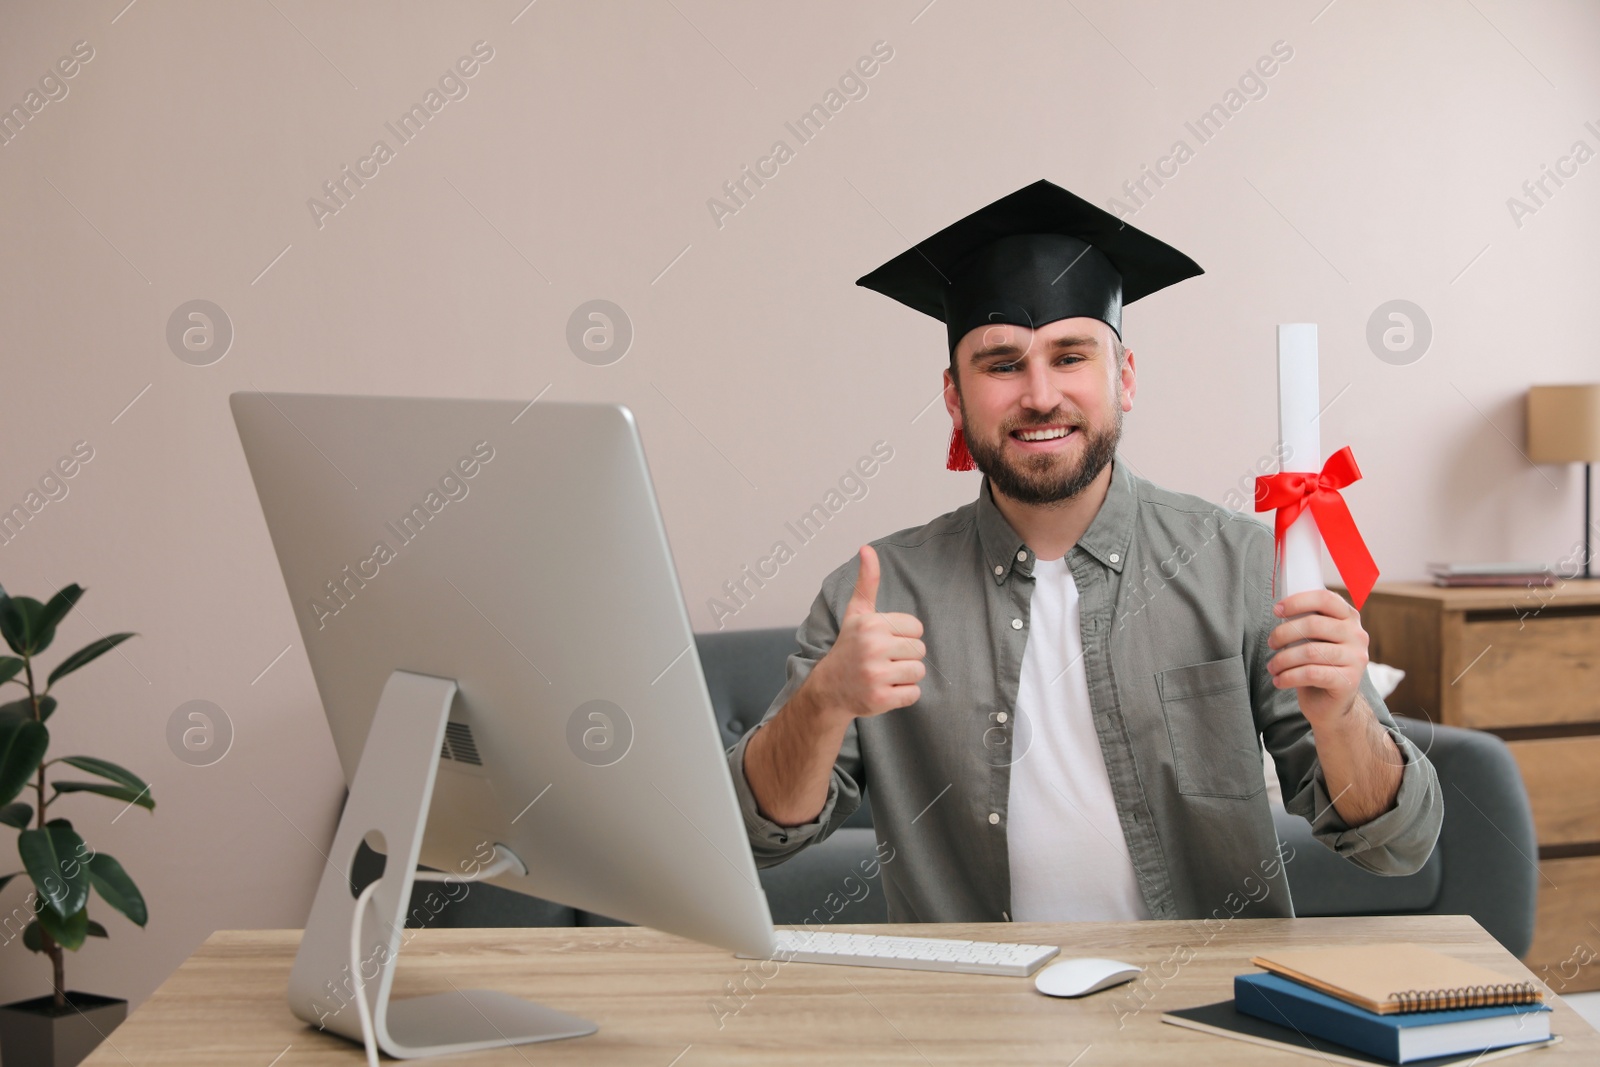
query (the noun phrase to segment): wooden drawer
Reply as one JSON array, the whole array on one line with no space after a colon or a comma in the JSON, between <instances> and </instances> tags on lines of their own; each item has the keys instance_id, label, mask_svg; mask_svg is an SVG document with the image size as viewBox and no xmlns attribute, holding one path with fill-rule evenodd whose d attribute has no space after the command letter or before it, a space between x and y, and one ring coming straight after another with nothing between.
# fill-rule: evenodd
<instances>
[{"instance_id":1,"label":"wooden drawer","mask_svg":"<svg viewBox=\"0 0 1600 1067\"><path fill-rule=\"evenodd\" d=\"M1547 613L1523 619L1473 619L1469 614L1461 626L1451 654L1446 654L1445 688L1442 711L1446 724L1488 729L1600 721L1600 615L1560 615Z\"/></svg>"},{"instance_id":2,"label":"wooden drawer","mask_svg":"<svg viewBox=\"0 0 1600 1067\"><path fill-rule=\"evenodd\" d=\"M1511 741L1508 745L1519 766L1532 806L1538 843L1542 846L1600 842L1600 736L1577 736L1524 741ZM1597 901L1597 918L1600 918L1600 901Z\"/></svg>"},{"instance_id":3,"label":"wooden drawer","mask_svg":"<svg viewBox=\"0 0 1600 1067\"><path fill-rule=\"evenodd\" d=\"M1541 861L1536 927L1533 944L1524 963L1557 994L1600 990L1600 913L1600 855Z\"/></svg>"}]
</instances>

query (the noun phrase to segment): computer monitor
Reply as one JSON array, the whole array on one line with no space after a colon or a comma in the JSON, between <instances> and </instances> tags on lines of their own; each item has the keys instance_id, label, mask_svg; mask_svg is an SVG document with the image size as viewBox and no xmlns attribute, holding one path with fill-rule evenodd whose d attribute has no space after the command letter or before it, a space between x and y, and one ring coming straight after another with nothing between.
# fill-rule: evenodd
<instances>
[{"instance_id":1,"label":"computer monitor","mask_svg":"<svg viewBox=\"0 0 1600 1067\"><path fill-rule=\"evenodd\" d=\"M240 393L231 396L232 410L350 794L296 963L290 999L297 1016L360 1041L362 1032L350 998L351 865L363 837L387 854L386 871L361 934L362 982L385 1051L402 1056L438 1054L592 1032L594 1025L499 994L481 992L387 1001L416 862L448 873L479 869L496 844L516 854L527 873L491 879L503 887L763 958L774 951L773 928L747 840L634 417L620 404Z\"/></svg>"}]
</instances>

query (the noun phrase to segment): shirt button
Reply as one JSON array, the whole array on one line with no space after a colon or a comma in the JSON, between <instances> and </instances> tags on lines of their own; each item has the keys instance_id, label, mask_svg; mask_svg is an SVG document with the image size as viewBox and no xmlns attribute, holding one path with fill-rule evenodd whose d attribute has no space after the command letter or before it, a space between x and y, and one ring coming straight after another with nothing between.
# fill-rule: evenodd
<instances>
[{"instance_id":1,"label":"shirt button","mask_svg":"<svg viewBox=\"0 0 1600 1067\"><path fill-rule=\"evenodd\" d=\"M1017 557L1018 561L1022 562L1026 562L1028 557L1027 552L1024 550L1018 552Z\"/></svg>"},{"instance_id":2,"label":"shirt button","mask_svg":"<svg viewBox=\"0 0 1600 1067\"><path fill-rule=\"evenodd\" d=\"M1000 817L998 813L991 812L988 816L988 822L992 825L997 825L1000 821Z\"/></svg>"},{"instance_id":3,"label":"shirt button","mask_svg":"<svg viewBox=\"0 0 1600 1067\"><path fill-rule=\"evenodd\" d=\"M1004 572L1004 567L997 565L994 569L994 573L997 577L1002 576Z\"/></svg>"},{"instance_id":4,"label":"shirt button","mask_svg":"<svg viewBox=\"0 0 1600 1067\"><path fill-rule=\"evenodd\" d=\"M1002 711L998 713L996 717L998 723L1003 724L1007 722L1009 717L1007 713Z\"/></svg>"},{"instance_id":5,"label":"shirt button","mask_svg":"<svg viewBox=\"0 0 1600 1067\"><path fill-rule=\"evenodd\" d=\"M1023 625L1022 621L1019 619L1012 619L1011 625L1014 630L1018 630L1022 629Z\"/></svg>"},{"instance_id":6,"label":"shirt button","mask_svg":"<svg viewBox=\"0 0 1600 1067\"><path fill-rule=\"evenodd\" d=\"M1121 557L1118 553L1113 552L1108 555L1109 561L1114 564L1119 562Z\"/></svg>"}]
</instances>

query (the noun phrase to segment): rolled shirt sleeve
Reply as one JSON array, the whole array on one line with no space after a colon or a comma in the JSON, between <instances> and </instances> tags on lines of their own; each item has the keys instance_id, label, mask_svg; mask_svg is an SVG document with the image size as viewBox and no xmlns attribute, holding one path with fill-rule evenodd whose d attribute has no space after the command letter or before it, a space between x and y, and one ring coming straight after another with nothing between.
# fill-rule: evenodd
<instances>
[{"instance_id":1,"label":"rolled shirt sleeve","mask_svg":"<svg viewBox=\"0 0 1600 1067\"><path fill-rule=\"evenodd\" d=\"M1361 693L1393 741L1404 762L1401 783L1392 808L1355 827L1339 817L1319 762L1315 764L1311 782L1285 804L1288 811L1307 818L1316 839L1362 868L1380 875L1409 875L1420 869L1432 853L1442 825L1442 792L1432 763L1398 728L1368 676L1362 676Z\"/></svg>"},{"instance_id":2,"label":"rolled shirt sleeve","mask_svg":"<svg viewBox=\"0 0 1600 1067\"><path fill-rule=\"evenodd\" d=\"M1254 613L1260 621L1249 666L1258 727L1276 766L1287 812L1306 819L1318 841L1362 868L1380 875L1409 875L1420 869L1432 853L1442 824L1443 796L1434 768L1423 753L1401 733L1368 674L1364 673L1358 691L1393 741L1404 763L1400 787L1391 808L1355 827L1343 820L1335 807L1316 749L1313 730L1300 709L1295 689L1276 689L1266 665L1275 652L1266 642L1272 630L1282 622L1272 611L1273 542L1271 532L1264 527L1252 551L1250 594L1255 598Z\"/></svg>"}]
</instances>

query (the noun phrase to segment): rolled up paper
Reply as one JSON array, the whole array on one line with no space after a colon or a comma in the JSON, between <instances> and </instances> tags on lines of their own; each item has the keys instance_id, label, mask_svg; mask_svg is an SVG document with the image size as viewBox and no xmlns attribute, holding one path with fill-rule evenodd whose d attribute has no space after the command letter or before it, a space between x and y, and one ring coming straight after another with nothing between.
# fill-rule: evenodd
<instances>
[{"instance_id":1,"label":"rolled up paper","mask_svg":"<svg viewBox=\"0 0 1600 1067\"><path fill-rule=\"evenodd\" d=\"M1280 472L1317 473L1322 463L1319 424L1318 326L1313 323L1296 323L1277 326L1280 458ZM1281 569L1275 584L1279 597L1310 590L1326 588L1321 571L1322 538L1312 512L1305 508L1283 534Z\"/></svg>"},{"instance_id":2,"label":"rolled up paper","mask_svg":"<svg viewBox=\"0 0 1600 1067\"><path fill-rule=\"evenodd\" d=\"M1321 575L1321 548L1325 541L1356 610L1360 610L1380 573L1339 490L1362 477L1348 446L1340 449L1322 463L1320 450L1316 324L1280 324L1278 328L1281 460L1279 473L1256 479L1256 511L1275 510L1274 600L1303 591L1326 588Z\"/></svg>"}]
</instances>

